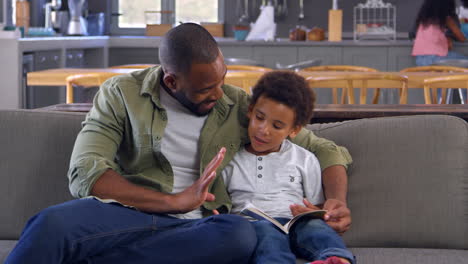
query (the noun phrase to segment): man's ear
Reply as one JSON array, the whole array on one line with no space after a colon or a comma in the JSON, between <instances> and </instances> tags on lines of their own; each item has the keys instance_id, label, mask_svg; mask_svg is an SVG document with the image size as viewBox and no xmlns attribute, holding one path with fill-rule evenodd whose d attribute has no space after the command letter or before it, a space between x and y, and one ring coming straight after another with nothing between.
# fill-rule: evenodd
<instances>
[{"instance_id":1,"label":"man's ear","mask_svg":"<svg viewBox=\"0 0 468 264\"><path fill-rule=\"evenodd\" d=\"M171 74L165 73L163 79L163 81L166 87L170 89L172 92L176 92L177 90L176 84L176 80L175 75Z\"/></svg>"},{"instance_id":2,"label":"man's ear","mask_svg":"<svg viewBox=\"0 0 468 264\"><path fill-rule=\"evenodd\" d=\"M253 112L253 108L254 108L252 104L250 104L248 108L248 110L247 115L246 113L248 119L252 119L251 118Z\"/></svg>"},{"instance_id":3,"label":"man's ear","mask_svg":"<svg viewBox=\"0 0 468 264\"><path fill-rule=\"evenodd\" d=\"M289 138L293 139L293 137L294 139L301 130L302 128L302 126L298 126L300 125L296 126L292 129L292 130L289 135Z\"/></svg>"}]
</instances>

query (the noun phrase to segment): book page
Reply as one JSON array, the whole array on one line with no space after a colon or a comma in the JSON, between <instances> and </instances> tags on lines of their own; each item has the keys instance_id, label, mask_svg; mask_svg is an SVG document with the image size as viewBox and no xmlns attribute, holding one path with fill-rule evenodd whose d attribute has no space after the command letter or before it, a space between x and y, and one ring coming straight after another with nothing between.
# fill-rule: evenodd
<instances>
[{"instance_id":1,"label":"book page","mask_svg":"<svg viewBox=\"0 0 468 264\"><path fill-rule=\"evenodd\" d=\"M287 234L288 233L288 229L287 229L280 223L273 218L268 215L259 209L252 207L247 207L249 208L245 208L240 212L243 214L251 217L258 220L266 220L270 222L280 229L282 231Z\"/></svg>"},{"instance_id":2,"label":"book page","mask_svg":"<svg viewBox=\"0 0 468 264\"><path fill-rule=\"evenodd\" d=\"M327 211L325 210L314 210L316 211L311 211L303 213L297 215L285 224L285 228L288 230L290 230L293 225L300 219L304 220L306 220L301 218L314 219L323 219Z\"/></svg>"}]
</instances>

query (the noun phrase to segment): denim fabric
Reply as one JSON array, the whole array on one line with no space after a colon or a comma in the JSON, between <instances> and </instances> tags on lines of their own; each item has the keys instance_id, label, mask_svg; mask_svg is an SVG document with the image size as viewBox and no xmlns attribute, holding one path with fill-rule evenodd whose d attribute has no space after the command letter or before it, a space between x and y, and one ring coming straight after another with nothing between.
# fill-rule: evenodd
<instances>
[{"instance_id":1,"label":"denim fabric","mask_svg":"<svg viewBox=\"0 0 468 264\"><path fill-rule=\"evenodd\" d=\"M256 239L252 226L244 218L234 215L217 215L201 219L179 219L163 215L149 214L114 204L106 204L93 199L82 199L68 202L48 208L30 219L20 238L18 244L6 260L5 264L47 263L149 263L247 263L255 247Z\"/></svg>"},{"instance_id":2,"label":"denim fabric","mask_svg":"<svg viewBox=\"0 0 468 264\"><path fill-rule=\"evenodd\" d=\"M323 221L318 219L297 222L290 231L289 236L285 234L268 221L264 220L251 222L257 234L257 246L253 256L251 262L259 264L265 263L280 264L296 264L296 256L310 261L319 260L324 260L329 257L334 256L350 259L354 264L354 257L351 252L347 249L343 241L339 235ZM284 225L290 219L282 218L274 218Z\"/></svg>"},{"instance_id":3,"label":"denim fabric","mask_svg":"<svg viewBox=\"0 0 468 264\"><path fill-rule=\"evenodd\" d=\"M320 219L314 219L306 221L298 221L290 232L290 239L292 248L296 255L307 260L324 260L331 256L335 256L345 258L349 260L354 264L355 260L353 255L346 247L342 239L330 226Z\"/></svg>"},{"instance_id":4,"label":"denim fabric","mask_svg":"<svg viewBox=\"0 0 468 264\"><path fill-rule=\"evenodd\" d=\"M446 56L428 55L422 55L416 56L416 65L419 66L428 66L433 64L441 60L448 59L468 59L468 56L455 52L451 51L450 50Z\"/></svg>"},{"instance_id":5,"label":"denim fabric","mask_svg":"<svg viewBox=\"0 0 468 264\"><path fill-rule=\"evenodd\" d=\"M251 222L256 232L257 240L257 245L251 260L251 264L281 264L296 263L296 257L291 250L288 236L278 229L270 222L266 220L260 220ZM284 224L290 219L284 218L274 218L281 223Z\"/></svg>"}]
</instances>

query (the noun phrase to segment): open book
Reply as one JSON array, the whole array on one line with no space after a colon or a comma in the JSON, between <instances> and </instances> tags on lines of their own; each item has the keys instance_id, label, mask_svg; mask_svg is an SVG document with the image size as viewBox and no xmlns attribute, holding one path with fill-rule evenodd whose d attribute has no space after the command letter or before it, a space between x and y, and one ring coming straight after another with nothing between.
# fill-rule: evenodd
<instances>
[{"instance_id":1,"label":"open book","mask_svg":"<svg viewBox=\"0 0 468 264\"><path fill-rule=\"evenodd\" d=\"M282 231L288 235L289 231L293 226L300 218L302 221L306 219L323 219L323 218L327 211L325 210L319 210L311 211L299 214L294 217L284 225L279 222L270 216L259 209L254 207L245 207L240 213L258 220L265 220L269 221L277 227Z\"/></svg>"}]
</instances>

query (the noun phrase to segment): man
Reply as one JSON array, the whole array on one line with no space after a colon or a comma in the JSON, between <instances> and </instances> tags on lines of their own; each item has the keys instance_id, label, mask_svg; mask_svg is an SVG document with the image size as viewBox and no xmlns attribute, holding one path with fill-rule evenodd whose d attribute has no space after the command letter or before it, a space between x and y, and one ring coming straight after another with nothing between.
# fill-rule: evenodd
<instances>
[{"instance_id":1,"label":"man","mask_svg":"<svg viewBox=\"0 0 468 264\"><path fill-rule=\"evenodd\" d=\"M172 28L161 41L159 52L161 67L154 67L128 75L115 77L104 83L94 100L94 105L87 117L75 144L68 175L72 194L77 197L96 197L76 200L46 209L29 221L17 246L10 255L6 263L161 263L247 263L256 243L255 232L246 220L236 215L211 215L212 210L228 212L231 204L221 177L215 177L248 139L246 131L246 116L249 98L241 89L224 84L226 69L223 57L213 37L202 27L189 23ZM329 222L336 230L345 231L351 222L349 211L346 206L346 173L344 168L351 160L346 150L303 130L295 142L315 152L321 160L327 201L325 207L330 210ZM294 207L295 211L309 210L308 205Z\"/></svg>"}]
</instances>

